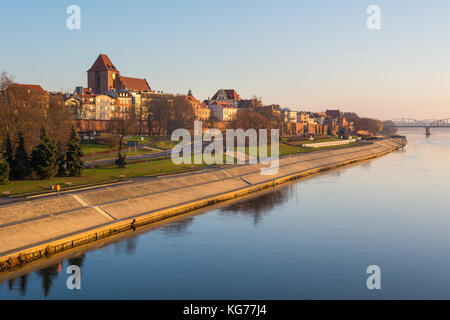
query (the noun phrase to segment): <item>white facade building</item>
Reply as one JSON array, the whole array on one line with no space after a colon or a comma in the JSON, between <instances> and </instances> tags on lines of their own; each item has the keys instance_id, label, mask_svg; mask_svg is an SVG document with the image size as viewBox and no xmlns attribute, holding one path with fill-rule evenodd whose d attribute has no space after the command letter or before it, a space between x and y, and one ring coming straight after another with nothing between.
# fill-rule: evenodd
<instances>
[{"instance_id":1,"label":"white facade building","mask_svg":"<svg viewBox=\"0 0 450 320\"><path fill-rule=\"evenodd\" d=\"M211 111L211 117L212 117L218 120L216 121L231 121L235 119L237 115L237 107L233 106L230 106L229 104L221 102L216 102L212 104L209 107Z\"/></svg>"}]
</instances>

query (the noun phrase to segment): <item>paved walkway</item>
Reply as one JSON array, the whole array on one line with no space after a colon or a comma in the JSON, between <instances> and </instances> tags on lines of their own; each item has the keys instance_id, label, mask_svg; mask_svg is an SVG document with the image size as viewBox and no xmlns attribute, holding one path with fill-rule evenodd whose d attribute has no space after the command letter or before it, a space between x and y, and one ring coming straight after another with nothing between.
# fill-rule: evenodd
<instances>
[{"instance_id":1,"label":"paved walkway","mask_svg":"<svg viewBox=\"0 0 450 320\"><path fill-rule=\"evenodd\" d=\"M259 164L236 165L217 169L207 169L196 172L149 179L143 179L131 183L88 190L5 205L0 207L0 257L28 248L96 228L163 210L169 208L228 193L312 169L329 167L341 163L388 152L400 146L402 141L392 139L354 147L322 151L280 158L278 172L273 175L264 175L260 173L267 166Z\"/></svg>"}]
</instances>

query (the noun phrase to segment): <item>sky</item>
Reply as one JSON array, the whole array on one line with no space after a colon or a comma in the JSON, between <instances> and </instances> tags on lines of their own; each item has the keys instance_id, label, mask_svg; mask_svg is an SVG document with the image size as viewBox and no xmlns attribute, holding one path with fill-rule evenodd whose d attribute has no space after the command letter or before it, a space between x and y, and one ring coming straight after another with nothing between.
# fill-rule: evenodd
<instances>
[{"instance_id":1,"label":"sky","mask_svg":"<svg viewBox=\"0 0 450 320\"><path fill-rule=\"evenodd\" d=\"M234 89L244 98L260 97L266 105L274 103L296 110L318 111L337 108L384 120L399 118L430 119L450 118L450 0L421 1L413 0L302 0L289 1L243 0L237 1L195 0L135 1L71 0L1 1L0 26L2 33L0 48L0 70L12 75L17 83L39 84L48 91L73 91L76 86L87 86L87 71L100 53L107 54L123 76L145 77L153 90L185 94L190 88L195 97L202 100L212 96L219 88ZM81 30L71 30L66 27L66 8L71 5L78 5L81 10ZM381 30L368 30L366 23L369 16L366 11L369 5L378 5L381 11Z\"/></svg>"}]
</instances>

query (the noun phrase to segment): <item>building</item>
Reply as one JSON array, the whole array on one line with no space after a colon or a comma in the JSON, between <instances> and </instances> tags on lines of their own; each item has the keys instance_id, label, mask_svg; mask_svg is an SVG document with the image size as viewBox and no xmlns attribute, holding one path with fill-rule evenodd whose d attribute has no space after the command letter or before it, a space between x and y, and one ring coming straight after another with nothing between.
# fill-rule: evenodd
<instances>
[{"instance_id":1,"label":"building","mask_svg":"<svg viewBox=\"0 0 450 320\"><path fill-rule=\"evenodd\" d=\"M338 119L337 124L339 128L339 132L340 134L344 134L348 131L350 131L349 128L349 124L347 120L344 116L342 116Z\"/></svg>"},{"instance_id":2,"label":"building","mask_svg":"<svg viewBox=\"0 0 450 320\"><path fill-rule=\"evenodd\" d=\"M341 117L341 113L339 109L335 110L329 110L327 109L325 113L326 113L326 115L332 118L332 119L337 120Z\"/></svg>"},{"instance_id":3,"label":"building","mask_svg":"<svg viewBox=\"0 0 450 320\"><path fill-rule=\"evenodd\" d=\"M87 89L88 88L83 88L82 93L80 96L81 97L82 109L82 119L95 119L96 115L96 108L95 101L96 95L92 93L93 92Z\"/></svg>"},{"instance_id":4,"label":"building","mask_svg":"<svg viewBox=\"0 0 450 320\"><path fill-rule=\"evenodd\" d=\"M23 105L28 105L33 102L36 102L48 108L50 97L49 93L44 90L40 85L26 84L12 83L7 90L10 94L10 97L14 97L16 104Z\"/></svg>"},{"instance_id":5,"label":"building","mask_svg":"<svg viewBox=\"0 0 450 320\"><path fill-rule=\"evenodd\" d=\"M95 119L96 115L96 110L95 99L96 95L92 93L91 89L80 87L76 87L73 94L69 97L67 97L64 104L67 106L72 108L75 116L75 119L80 120L90 120Z\"/></svg>"},{"instance_id":6,"label":"building","mask_svg":"<svg viewBox=\"0 0 450 320\"><path fill-rule=\"evenodd\" d=\"M210 120L211 112L211 111L207 105L203 103L201 103L200 107L194 110L196 118L196 120L205 121L206 121Z\"/></svg>"},{"instance_id":7,"label":"building","mask_svg":"<svg viewBox=\"0 0 450 320\"><path fill-rule=\"evenodd\" d=\"M274 104L270 104L272 105L268 105L260 106L258 109L258 110L271 112L275 118L276 117L277 119L281 119L281 109L280 105Z\"/></svg>"},{"instance_id":8,"label":"building","mask_svg":"<svg viewBox=\"0 0 450 320\"><path fill-rule=\"evenodd\" d=\"M75 119L84 119L84 116L82 110L82 104L81 99L79 96L75 96L75 95L70 97L64 102L65 106L70 107L74 115Z\"/></svg>"},{"instance_id":9,"label":"building","mask_svg":"<svg viewBox=\"0 0 450 320\"><path fill-rule=\"evenodd\" d=\"M40 85L26 84L13 83L10 87L19 91L21 91L24 93L38 95L46 95L48 94Z\"/></svg>"},{"instance_id":10,"label":"building","mask_svg":"<svg viewBox=\"0 0 450 320\"><path fill-rule=\"evenodd\" d=\"M298 123L298 121L295 125L295 134L298 135L303 135L305 132L305 127L303 123Z\"/></svg>"},{"instance_id":11,"label":"building","mask_svg":"<svg viewBox=\"0 0 450 320\"><path fill-rule=\"evenodd\" d=\"M209 109L211 110L211 118L215 119L217 121L225 122L234 120L237 115L237 107L233 105L231 105L226 102L217 101L209 105Z\"/></svg>"},{"instance_id":12,"label":"building","mask_svg":"<svg viewBox=\"0 0 450 320\"><path fill-rule=\"evenodd\" d=\"M95 119L98 120L110 120L117 117L118 115L117 103L117 99L108 95L97 95L95 98Z\"/></svg>"},{"instance_id":13,"label":"building","mask_svg":"<svg viewBox=\"0 0 450 320\"><path fill-rule=\"evenodd\" d=\"M237 108L239 103L242 99L240 97L234 89L219 89L209 101L208 99L208 105L215 104L213 103L220 102L226 103L230 106Z\"/></svg>"},{"instance_id":14,"label":"building","mask_svg":"<svg viewBox=\"0 0 450 320\"><path fill-rule=\"evenodd\" d=\"M259 100L255 98L251 99L243 99L238 101L238 103L237 107L240 108L253 108L262 106L262 102Z\"/></svg>"},{"instance_id":15,"label":"building","mask_svg":"<svg viewBox=\"0 0 450 320\"><path fill-rule=\"evenodd\" d=\"M122 76L119 71L110 60L108 56L104 54L100 54L91 67L87 72L88 86L95 94L102 94L110 90L123 90L123 89L135 91L151 91L150 87L146 79L134 78Z\"/></svg>"},{"instance_id":16,"label":"building","mask_svg":"<svg viewBox=\"0 0 450 320\"><path fill-rule=\"evenodd\" d=\"M191 105L194 111L196 120L204 121L208 121L210 119L210 115L211 111L206 104L197 100L193 95L191 90L189 90L187 95L182 96L191 104Z\"/></svg>"},{"instance_id":17,"label":"building","mask_svg":"<svg viewBox=\"0 0 450 320\"><path fill-rule=\"evenodd\" d=\"M149 85L146 79L134 78L121 76L119 77L120 83L120 89L125 90L135 91L146 92L151 92L150 86Z\"/></svg>"},{"instance_id":18,"label":"building","mask_svg":"<svg viewBox=\"0 0 450 320\"><path fill-rule=\"evenodd\" d=\"M313 118L309 112L299 111L301 112L297 112L297 122L307 124L316 124L316 122L314 118Z\"/></svg>"},{"instance_id":19,"label":"building","mask_svg":"<svg viewBox=\"0 0 450 320\"><path fill-rule=\"evenodd\" d=\"M287 108L283 108L282 110L281 108L281 118L282 122L292 123L296 123L297 121L297 111L291 111L291 110Z\"/></svg>"},{"instance_id":20,"label":"building","mask_svg":"<svg viewBox=\"0 0 450 320\"><path fill-rule=\"evenodd\" d=\"M305 133L311 135L318 135L319 133L319 126L318 124L314 124L308 123L305 128Z\"/></svg>"},{"instance_id":21,"label":"building","mask_svg":"<svg viewBox=\"0 0 450 320\"><path fill-rule=\"evenodd\" d=\"M66 98L67 100L67 96L65 93L61 92L50 92L49 95L49 103L58 106L63 106L65 103Z\"/></svg>"},{"instance_id":22,"label":"building","mask_svg":"<svg viewBox=\"0 0 450 320\"><path fill-rule=\"evenodd\" d=\"M338 133L339 127L337 123L337 120L330 117L328 117L327 120L326 124L328 125L328 130L327 134L330 135L337 135Z\"/></svg>"},{"instance_id":23,"label":"building","mask_svg":"<svg viewBox=\"0 0 450 320\"><path fill-rule=\"evenodd\" d=\"M317 112L315 113L313 113L313 118L314 120L317 124L322 126L325 125L330 118L330 117L325 114L326 113Z\"/></svg>"},{"instance_id":24,"label":"building","mask_svg":"<svg viewBox=\"0 0 450 320\"><path fill-rule=\"evenodd\" d=\"M131 116L132 115L133 107L132 109L133 103L133 98L130 92L129 91L124 89L125 90L119 90L117 93L117 97L118 117L121 118L127 118Z\"/></svg>"},{"instance_id":25,"label":"building","mask_svg":"<svg viewBox=\"0 0 450 320\"><path fill-rule=\"evenodd\" d=\"M142 113L143 109L141 109L142 107L142 94L139 92L131 91L130 93L132 98L132 102L133 110L137 119L141 119L139 118L142 117Z\"/></svg>"}]
</instances>

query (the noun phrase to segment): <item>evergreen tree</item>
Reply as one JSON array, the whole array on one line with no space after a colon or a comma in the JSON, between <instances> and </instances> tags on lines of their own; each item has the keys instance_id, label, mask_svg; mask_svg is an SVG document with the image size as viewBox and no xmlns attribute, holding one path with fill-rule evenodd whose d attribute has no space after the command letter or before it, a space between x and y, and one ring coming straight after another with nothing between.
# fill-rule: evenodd
<instances>
[{"instance_id":1,"label":"evergreen tree","mask_svg":"<svg viewBox=\"0 0 450 320\"><path fill-rule=\"evenodd\" d=\"M3 157L0 157L0 185L10 184L9 183L10 167L7 161L4 160Z\"/></svg>"},{"instance_id":2,"label":"evergreen tree","mask_svg":"<svg viewBox=\"0 0 450 320\"><path fill-rule=\"evenodd\" d=\"M60 144L58 144L57 149L57 157L58 167L58 171L57 175L60 176L65 176L66 174L66 168L65 155Z\"/></svg>"},{"instance_id":3,"label":"evergreen tree","mask_svg":"<svg viewBox=\"0 0 450 320\"><path fill-rule=\"evenodd\" d=\"M12 171L12 177L19 180L28 178L31 172L31 168L29 158L25 148L24 134L20 132L18 136L18 144L14 156L11 167Z\"/></svg>"},{"instance_id":4,"label":"evergreen tree","mask_svg":"<svg viewBox=\"0 0 450 320\"><path fill-rule=\"evenodd\" d=\"M5 149L5 150L3 154L3 158L9 165L11 167L13 163L13 149L11 139L9 133L6 138Z\"/></svg>"},{"instance_id":5,"label":"evergreen tree","mask_svg":"<svg viewBox=\"0 0 450 320\"><path fill-rule=\"evenodd\" d=\"M66 165L67 171L70 176L81 176L84 166L83 157L84 155L81 148L81 140L78 135L76 131L75 127L72 127L71 134L67 144L66 159Z\"/></svg>"},{"instance_id":6,"label":"evergreen tree","mask_svg":"<svg viewBox=\"0 0 450 320\"><path fill-rule=\"evenodd\" d=\"M42 129L40 137L40 142L32 152L32 166L37 175L41 179L49 179L55 176L58 172L58 152L57 147L55 143L49 136L46 130Z\"/></svg>"}]
</instances>

